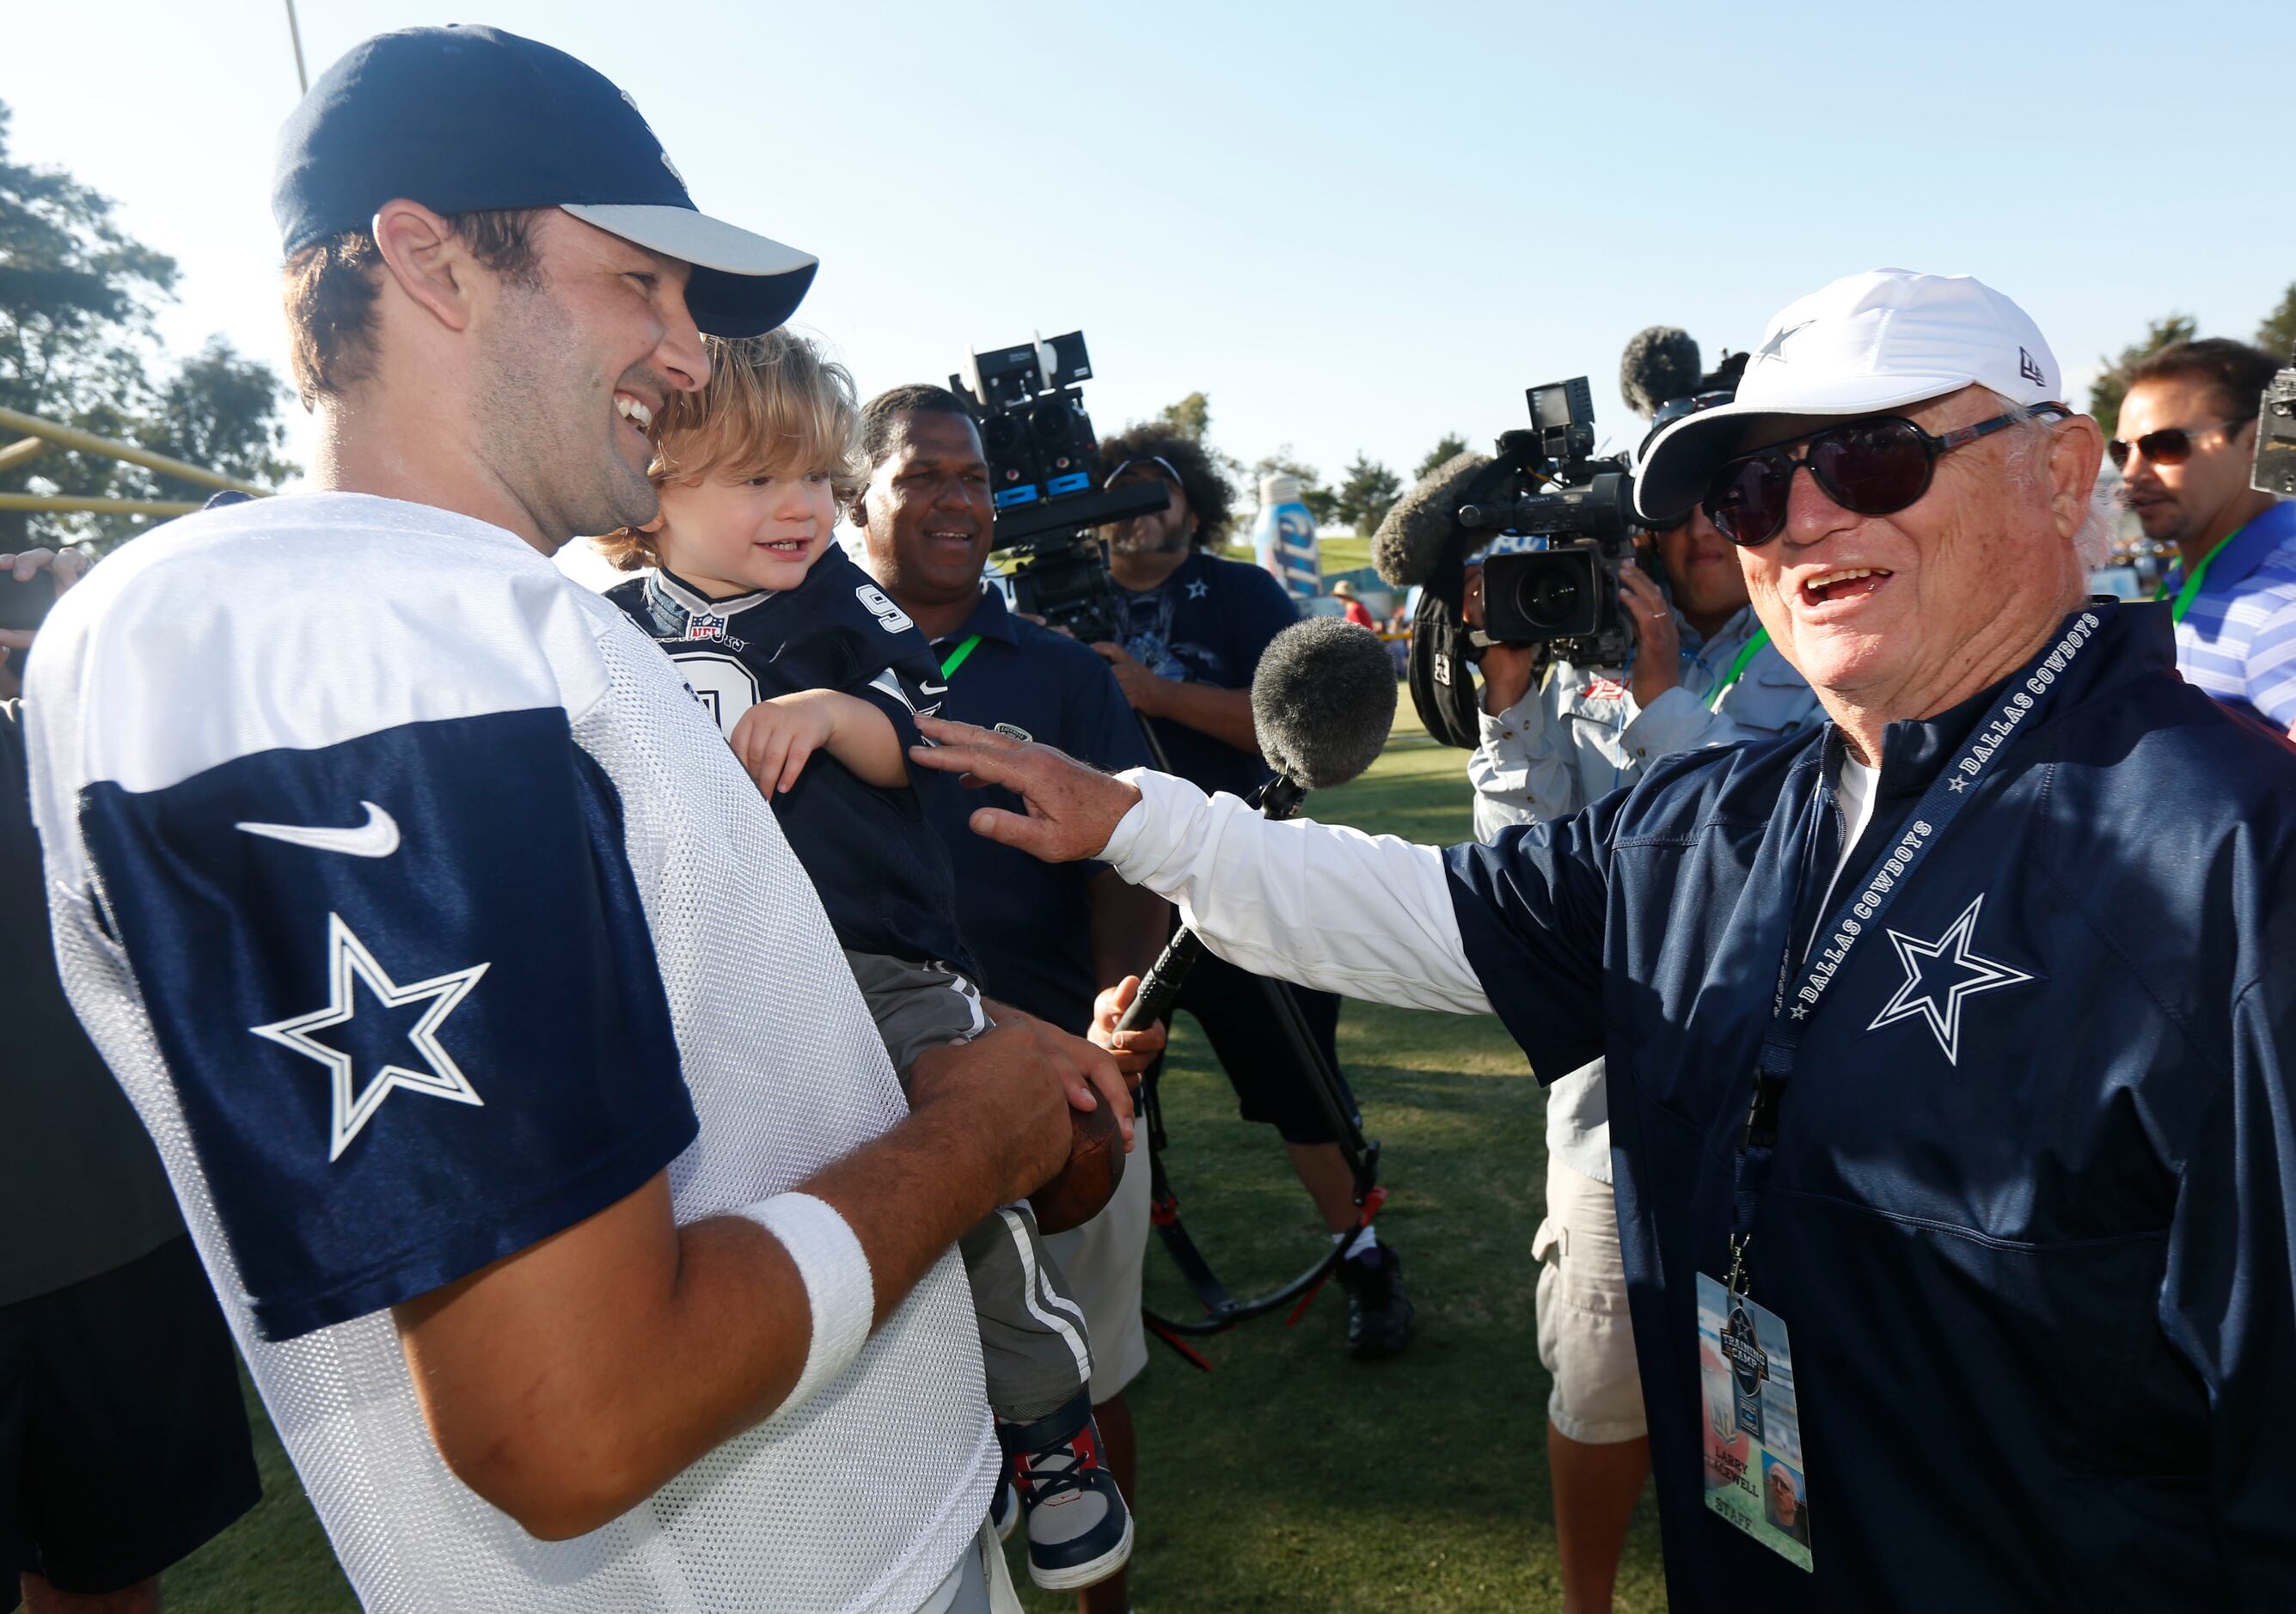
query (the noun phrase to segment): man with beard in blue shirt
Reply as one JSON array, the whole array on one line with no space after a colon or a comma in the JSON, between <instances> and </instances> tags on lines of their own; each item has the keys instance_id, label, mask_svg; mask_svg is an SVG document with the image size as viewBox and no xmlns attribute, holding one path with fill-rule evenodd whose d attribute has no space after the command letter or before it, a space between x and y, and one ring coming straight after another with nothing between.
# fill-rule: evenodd
<instances>
[{"instance_id":1,"label":"man with beard in blue shirt","mask_svg":"<svg viewBox=\"0 0 2296 1614\"><path fill-rule=\"evenodd\" d=\"M1617 1199L1674 1610L2285 1609L2296 1560L2296 1085L2283 1053L2296 1027L2296 752L2177 677L2168 610L2087 599L2086 570L2108 528L2092 497L2103 434L2058 400L2061 373L2031 319L1975 280L1883 270L1844 278L1773 319L1732 405L1685 418L1652 439L1636 479L1640 513L1661 520L1695 500L1733 542L1760 619L1825 705L1829 725L1774 743L1687 752L1577 815L1447 853L1310 824L1274 824L1167 775L1090 774L1046 751L932 724L933 761L1021 791L1029 816L982 815L982 832L1054 857L1090 855L1177 902L1210 946L1242 966L1413 1006L1499 1013L1544 1077L1607 1058Z\"/></svg>"},{"instance_id":2,"label":"man with beard in blue shirt","mask_svg":"<svg viewBox=\"0 0 2296 1614\"><path fill-rule=\"evenodd\" d=\"M1257 566L1219 558L1211 545L1228 524L1231 490L1201 444L1153 424L1135 428L1101 446L1105 487L1158 481L1168 490L1168 504L1105 528L1123 624L1122 642L1093 646L1109 661L1131 707L1147 719L1170 770L1208 791L1246 796L1272 774L1259 751L1249 689L1260 656L1272 638L1299 619L1296 608L1280 584ZM1351 1241L1337 1272L1349 1300L1346 1349L1362 1360L1391 1357L1410 1343L1414 1319L1396 1252L1358 1219L1352 1172L1291 1043L1279 1033L1267 994L1290 990L1326 1066L1341 1082L1341 1102L1352 1109L1336 1052L1337 995L1264 982L1208 954L1191 970L1176 1006L1194 1017L1235 1091L1243 1118L1275 1125L1332 1238Z\"/></svg>"}]
</instances>

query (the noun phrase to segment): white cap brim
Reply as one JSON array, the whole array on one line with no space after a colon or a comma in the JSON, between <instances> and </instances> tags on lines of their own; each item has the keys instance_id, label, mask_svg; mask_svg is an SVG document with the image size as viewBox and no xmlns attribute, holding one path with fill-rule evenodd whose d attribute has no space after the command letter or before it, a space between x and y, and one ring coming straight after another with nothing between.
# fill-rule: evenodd
<instances>
[{"instance_id":1,"label":"white cap brim","mask_svg":"<svg viewBox=\"0 0 2296 1614\"><path fill-rule=\"evenodd\" d=\"M1660 523L1681 517L1703 498L1716 471L1735 453L1748 422L1758 420L1808 416L1821 419L1867 414L1912 406L1953 393L1973 383L1968 376L1913 376L1892 374L1832 377L1789 397L1740 399L1672 421L1644 447L1635 474L1635 505L1642 519Z\"/></svg>"},{"instance_id":2,"label":"white cap brim","mask_svg":"<svg viewBox=\"0 0 2296 1614\"><path fill-rule=\"evenodd\" d=\"M786 322L802 299L817 269L817 258L809 254L691 209L659 205L562 204L562 210L596 227L694 267L685 299L698 326L707 333L733 339L761 334Z\"/></svg>"}]
</instances>

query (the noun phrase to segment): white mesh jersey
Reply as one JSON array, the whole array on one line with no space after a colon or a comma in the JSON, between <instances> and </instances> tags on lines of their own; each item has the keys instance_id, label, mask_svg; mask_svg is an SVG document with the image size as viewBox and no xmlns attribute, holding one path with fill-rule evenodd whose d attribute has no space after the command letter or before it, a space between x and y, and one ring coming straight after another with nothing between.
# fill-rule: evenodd
<instances>
[{"instance_id":1,"label":"white mesh jersey","mask_svg":"<svg viewBox=\"0 0 2296 1614\"><path fill-rule=\"evenodd\" d=\"M36 800L62 972L75 1005L154 1136L262 1396L351 1580L372 1610L911 1611L934 1597L985 1513L996 1448L963 1270L945 1257L847 1372L812 1400L722 1446L611 1525L568 1543L537 1543L451 1475L426 1432L387 1308L573 1223L668 1169L680 1224L767 1198L895 1124L905 1104L824 912L763 800L665 657L610 602L577 586L512 533L430 508L355 495L256 502L184 519L105 563L59 605L33 661L27 702Z\"/></svg>"}]
</instances>

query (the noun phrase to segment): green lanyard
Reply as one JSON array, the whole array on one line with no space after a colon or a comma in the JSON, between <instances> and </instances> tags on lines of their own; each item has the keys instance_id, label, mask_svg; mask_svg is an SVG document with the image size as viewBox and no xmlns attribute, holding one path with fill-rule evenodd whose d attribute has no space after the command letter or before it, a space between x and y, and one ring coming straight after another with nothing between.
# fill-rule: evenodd
<instances>
[{"instance_id":1,"label":"green lanyard","mask_svg":"<svg viewBox=\"0 0 2296 1614\"><path fill-rule=\"evenodd\" d=\"M2193 602L2202 590L2210 562L2245 529L2243 523L2215 545L2191 571L2177 593L2172 607L2172 622L2180 624L2186 617ZM2165 582L2153 596L2156 602L2169 598Z\"/></svg>"},{"instance_id":2,"label":"green lanyard","mask_svg":"<svg viewBox=\"0 0 2296 1614\"><path fill-rule=\"evenodd\" d=\"M1766 627L1759 627L1738 653L1722 679L1710 693L1707 703L1710 711L1717 710L1724 695L1738 680L1751 660L1771 641Z\"/></svg>"},{"instance_id":3,"label":"green lanyard","mask_svg":"<svg viewBox=\"0 0 2296 1614\"><path fill-rule=\"evenodd\" d=\"M964 639L940 666L940 673L944 680L952 677L981 641L982 635L975 634Z\"/></svg>"}]
</instances>

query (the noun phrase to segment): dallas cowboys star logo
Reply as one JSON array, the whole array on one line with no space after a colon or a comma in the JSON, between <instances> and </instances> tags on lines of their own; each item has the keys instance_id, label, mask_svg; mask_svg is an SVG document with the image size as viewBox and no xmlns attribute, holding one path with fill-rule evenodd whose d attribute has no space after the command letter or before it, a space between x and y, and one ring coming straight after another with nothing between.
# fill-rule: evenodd
<instances>
[{"instance_id":1,"label":"dallas cowboys star logo","mask_svg":"<svg viewBox=\"0 0 2296 1614\"><path fill-rule=\"evenodd\" d=\"M484 1103L438 1038L439 1028L490 967L487 962L402 987L395 984L339 914L330 914L328 939L331 999L328 1007L251 1029L253 1033L328 1067L332 1081L331 1163L339 1159L393 1090L400 1088L473 1106ZM321 1040L313 1034L354 1022L360 1010L360 987L384 1009L400 1009L428 1001L429 1006L405 1036L428 1067L424 1070L389 1062L359 1081L354 1055Z\"/></svg>"},{"instance_id":2,"label":"dallas cowboys star logo","mask_svg":"<svg viewBox=\"0 0 2296 1614\"><path fill-rule=\"evenodd\" d=\"M1957 1066L1957 1047L1963 1004L1969 996L2034 979L2031 975L1973 952L1973 934L1984 897L1977 897L1936 942L1926 942L1892 930L1887 931L1906 971L1906 979L1866 1029L1874 1030L1918 1015L1927 1022L1949 1062Z\"/></svg>"},{"instance_id":3,"label":"dallas cowboys star logo","mask_svg":"<svg viewBox=\"0 0 2296 1614\"><path fill-rule=\"evenodd\" d=\"M1957 794L1964 791L1968 785L1964 776L1956 773L1948 778L1948 786L1951 791Z\"/></svg>"},{"instance_id":4,"label":"dallas cowboys star logo","mask_svg":"<svg viewBox=\"0 0 2296 1614\"><path fill-rule=\"evenodd\" d=\"M1208 596L1208 583L1202 579L1193 579L1186 586L1186 597L1191 600L1201 599Z\"/></svg>"},{"instance_id":5,"label":"dallas cowboys star logo","mask_svg":"<svg viewBox=\"0 0 2296 1614\"><path fill-rule=\"evenodd\" d=\"M1756 350L1755 357L1784 361L1784 345L1792 337L1816 322L1806 320L1795 325L1781 330Z\"/></svg>"}]
</instances>

